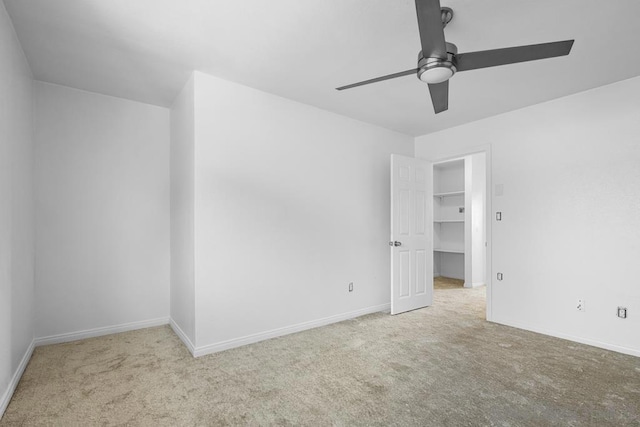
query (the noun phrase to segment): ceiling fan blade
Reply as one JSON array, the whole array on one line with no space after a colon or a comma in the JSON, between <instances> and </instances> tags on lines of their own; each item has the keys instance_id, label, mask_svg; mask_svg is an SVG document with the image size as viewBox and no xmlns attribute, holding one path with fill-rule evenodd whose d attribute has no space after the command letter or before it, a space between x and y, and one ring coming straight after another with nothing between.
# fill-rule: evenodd
<instances>
[{"instance_id":1,"label":"ceiling fan blade","mask_svg":"<svg viewBox=\"0 0 640 427\"><path fill-rule=\"evenodd\" d=\"M456 54L457 67L457 71L465 71L483 68L510 64L568 55L570 53L574 40L563 41L531 45L490 50Z\"/></svg>"},{"instance_id":2,"label":"ceiling fan blade","mask_svg":"<svg viewBox=\"0 0 640 427\"><path fill-rule=\"evenodd\" d=\"M448 110L448 104L449 80L436 84L429 84L429 89L435 113L437 114L444 111Z\"/></svg>"},{"instance_id":3,"label":"ceiling fan blade","mask_svg":"<svg viewBox=\"0 0 640 427\"><path fill-rule=\"evenodd\" d=\"M336 90L343 90L369 84L391 79L405 76L417 73L418 69L412 69L400 72L391 74L385 76L379 77L348 85L336 88Z\"/></svg>"},{"instance_id":4,"label":"ceiling fan blade","mask_svg":"<svg viewBox=\"0 0 640 427\"><path fill-rule=\"evenodd\" d=\"M441 6L439 0L415 0L418 24L422 50L422 54L424 58L434 57L447 59L447 52L444 35L444 26L442 22Z\"/></svg>"}]
</instances>

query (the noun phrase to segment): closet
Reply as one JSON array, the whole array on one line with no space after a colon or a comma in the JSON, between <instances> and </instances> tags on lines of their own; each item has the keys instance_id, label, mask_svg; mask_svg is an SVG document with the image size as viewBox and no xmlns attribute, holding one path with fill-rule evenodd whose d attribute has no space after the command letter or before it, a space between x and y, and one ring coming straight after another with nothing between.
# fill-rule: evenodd
<instances>
[{"instance_id":1,"label":"closet","mask_svg":"<svg viewBox=\"0 0 640 427\"><path fill-rule=\"evenodd\" d=\"M434 277L440 276L464 280L464 287L482 286L485 282L486 240L485 210L486 198L486 172L485 155L481 153L434 164L433 168L434 198L433 208L434 228L433 238L434 268Z\"/></svg>"}]
</instances>

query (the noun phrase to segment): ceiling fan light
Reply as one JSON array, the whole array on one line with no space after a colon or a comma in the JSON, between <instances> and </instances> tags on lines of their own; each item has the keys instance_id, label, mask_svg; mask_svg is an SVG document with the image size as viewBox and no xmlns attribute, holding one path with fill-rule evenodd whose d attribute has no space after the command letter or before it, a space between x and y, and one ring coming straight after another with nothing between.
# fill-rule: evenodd
<instances>
[{"instance_id":1,"label":"ceiling fan light","mask_svg":"<svg viewBox=\"0 0 640 427\"><path fill-rule=\"evenodd\" d=\"M426 83L431 84L436 84L441 83L450 79L454 74L454 70L446 66L442 65L433 67L425 68L419 71L419 76L420 80Z\"/></svg>"}]
</instances>

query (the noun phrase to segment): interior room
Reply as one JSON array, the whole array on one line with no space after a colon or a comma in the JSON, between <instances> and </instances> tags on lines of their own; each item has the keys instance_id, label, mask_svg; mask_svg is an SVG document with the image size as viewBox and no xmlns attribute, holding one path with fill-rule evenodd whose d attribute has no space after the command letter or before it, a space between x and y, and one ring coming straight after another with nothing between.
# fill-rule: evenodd
<instances>
[{"instance_id":1,"label":"interior room","mask_svg":"<svg viewBox=\"0 0 640 427\"><path fill-rule=\"evenodd\" d=\"M323 1L91 0L2 0L0 8L0 425L637 425L640 415L640 108L640 2L620 0L609 6L593 0L511 2L504 0ZM595 58L595 52L615 58L615 66Z\"/></svg>"},{"instance_id":2,"label":"interior room","mask_svg":"<svg viewBox=\"0 0 640 427\"><path fill-rule=\"evenodd\" d=\"M433 211L434 225L433 247L434 251L434 276L462 280L464 287L476 287L485 285L486 255L487 242L486 235L486 155L482 151L462 158L435 163L433 167L434 203Z\"/></svg>"}]
</instances>

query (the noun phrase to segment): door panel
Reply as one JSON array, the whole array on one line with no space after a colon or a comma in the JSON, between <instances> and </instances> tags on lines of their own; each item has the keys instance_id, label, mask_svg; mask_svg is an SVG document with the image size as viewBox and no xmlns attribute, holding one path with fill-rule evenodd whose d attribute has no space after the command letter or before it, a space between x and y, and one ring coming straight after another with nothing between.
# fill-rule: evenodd
<instances>
[{"instance_id":1,"label":"door panel","mask_svg":"<svg viewBox=\"0 0 640 427\"><path fill-rule=\"evenodd\" d=\"M432 242L433 226L432 210L433 204L432 165L428 161L392 154L391 159L391 287L391 313L396 314L431 305L433 293L433 246Z\"/></svg>"},{"instance_id":2,"label":"door panel","mask_svg":"<svg viewBox=\"0 0 640 427\"><path fill-rule=\"evenodd\" d=\"M398 236L408 236L410 233L410 207L411 191L402 191L401 189L400 194L399 213L400 219L400 223L398 229Z\"/></svg>"},{"instance_id":3,"label":"door panel","mask_svg":"<svg viewBox=\"0 0 640 427\"><path fill-rule=\"evenodd\" d=\"M427 267L426 263L427 257L427 251L423 250L416 250L416 271L415 294L418 295L425 294L427 291L427 284L428 280L426 276Z\"/></svg>"},{"instance_id":4,"label":"door panel","mask_svg":"<svg viewBox=\"0 0 640 427\"><path fill-rule=\"evenodd\" d=\"M400 288L399 297L410 297L411 276L411 255L409 251L403 250L399 250L400 278Z\"/></svg>"}]
</instances>

